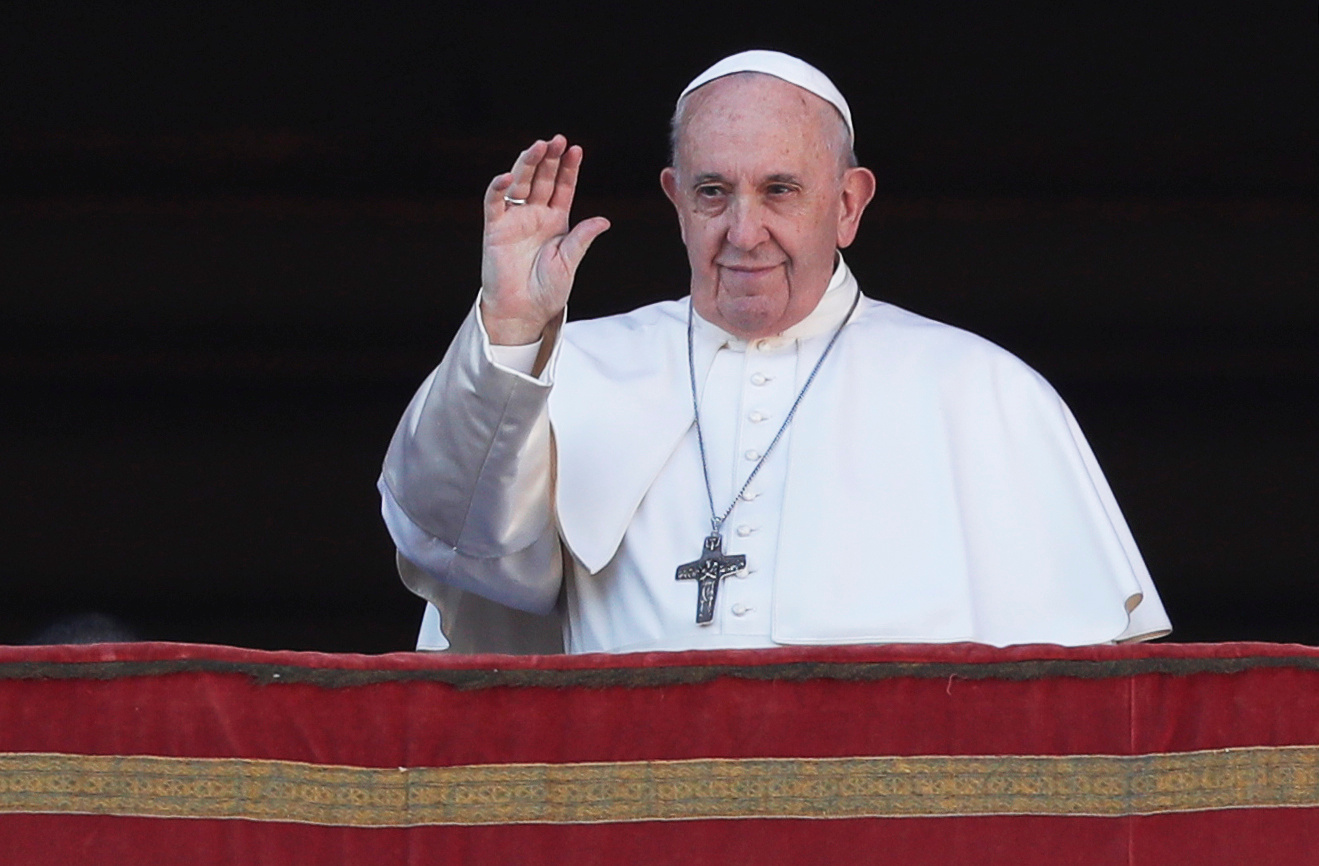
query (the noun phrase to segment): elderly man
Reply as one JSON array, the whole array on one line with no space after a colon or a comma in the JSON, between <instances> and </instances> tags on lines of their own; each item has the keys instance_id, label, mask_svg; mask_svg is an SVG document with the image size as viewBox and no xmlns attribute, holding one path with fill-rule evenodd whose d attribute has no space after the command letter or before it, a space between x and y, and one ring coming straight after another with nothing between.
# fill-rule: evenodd
<instances>
[{"instance_id":1,"label":"elderly man","mask_svg":"<svg viewBox=\"0 0 1319 866\"><path fill-rule=\"evenodd\" d=\"M674 159L660 181L676 210L691 269L690 297L599 320L562 324L575 268L609 222L596 216L570 228L569 215L583 152L559 136L533 144L486 191L481 295L443 361L411 402L387 454L379 490L406 584L430 602L418 646L468 650L589 652L873 642L1095 643L1149 638L1169 631L1168 622L1130 533L1073 417L1047 383L1013 356L977 337L865 297L841 257L876 189L874 175L855 164L850 110L833 84L813 66L778 52L755 51L726 58L693 81L680 97L674 118Z\"/></svg>"}]
</instances>

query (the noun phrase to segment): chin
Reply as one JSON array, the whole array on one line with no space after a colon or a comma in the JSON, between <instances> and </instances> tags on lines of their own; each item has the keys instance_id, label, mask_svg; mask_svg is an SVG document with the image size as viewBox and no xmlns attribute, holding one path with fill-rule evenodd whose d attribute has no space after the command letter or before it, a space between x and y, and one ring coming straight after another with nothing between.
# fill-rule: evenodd
<instances>
[{"instance_id":1,"label":"chin","mask_svg":"<svg viewBox=\"0 0 1319 866\"><path fill-rule=\"evenodd\" d=\"M790 294L785 286L750 287L751 291L735 291L717 283L700 291L693 287L693 298L705 295L706 303L696 303L696 309L706 319L739 337L750 339L773 335L782 329L779 324L787 312L790 299Z\"/></svg>"},{"instance_id":2,"label":"chin","mask_svg":"<svg viewBox=\"0 0 1319 866\"><path fill-rule=\"evenodd\" d=\"M765 298L752 297L740 299L734 303L723 305L720 311L728 330L744 338L755 338L769 336L780 330L777 326L784 312L780 304L767 303Z\"/></svg>"}]
</instances>

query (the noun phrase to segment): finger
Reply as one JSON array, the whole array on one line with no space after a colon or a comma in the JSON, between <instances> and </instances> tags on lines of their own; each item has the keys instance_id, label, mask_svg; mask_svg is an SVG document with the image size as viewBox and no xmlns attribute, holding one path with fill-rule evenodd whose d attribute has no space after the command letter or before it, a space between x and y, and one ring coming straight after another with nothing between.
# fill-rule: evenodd
<instances>
[{"instance_id":1,"label":"finger","mask_svg":"<svg viewBox=\"0 0 1319 866\"><path fill-rule=\"evenodd\" d=\"M570 212L575 193L582 157L582 147L573 144L565 153L560 163L554 187L553 195L549 202L550 206Z\"/></svg>"},{"instance_id":2,"label":"finger","mask_svg":"<svg viewBox=\"0 0 1319 866\"><path fill-rule=\"evenodd\" d=\"M511 170L512 182L504 192L509 197L521 199L529 198L531 188L537 169L545 154L548 144L542 140L538 140L519 155Z\"/></svg>"},{"instance_id":3,"label":"finger","mask_svg":"<svg viewBox=\"0 0 1319 866\"><path fill-rule=\"evenodd\" d=\"M546 143L544 155L536 167L528 198L534 204L549 204L555 188L556 178L559 172L560 161L567 147L566 137L557 134Z\"/></svg>"},{"instance_id":4,"label":"finger","mask_svg":"<svg viewBox=\"0 0 1319 866\"><path fill-rule=\"evenodd\" d=\"M570 275L574 273L590 246L596 238L610 228L610 222L602 217L593 217L579 223L564 237L559 246L559 254Z\"/></svg>"},{"instance_id":5,"label":"finger","mask_svg":"<svg viewBox=\"0 0 1319 866\"><path fill-rule=\"evenodd\" d=\"M504 195L511 184L513 177L511 171L495 176L488 186L483 202L485 215L487 221L497 217L509 206L504 200Z\"/></svg>"}]
</instances>

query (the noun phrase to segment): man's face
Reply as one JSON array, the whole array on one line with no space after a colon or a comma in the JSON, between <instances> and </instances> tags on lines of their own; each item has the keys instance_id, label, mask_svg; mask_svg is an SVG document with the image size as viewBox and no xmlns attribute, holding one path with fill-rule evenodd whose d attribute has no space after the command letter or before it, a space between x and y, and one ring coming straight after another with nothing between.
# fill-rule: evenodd
<instances>
[{"instance_id":1,"label":"man's face","mask_svg":"<svg viewBox=\"0 0 1319 866\"><path fill-rule=\"evenodd\" d=\"M774 335L799 322L816 307L832 276L835 250L852 243L862 210L874 192L874 177L865 169L843 167L839 120L828 103L802 89L771 76L752 74L720 78L691 94L677 144L676 166L663 171L660 182L677 210L692 272L691 291L694 307L706 319L745 340Z\"/></svg>"}]
</instances>

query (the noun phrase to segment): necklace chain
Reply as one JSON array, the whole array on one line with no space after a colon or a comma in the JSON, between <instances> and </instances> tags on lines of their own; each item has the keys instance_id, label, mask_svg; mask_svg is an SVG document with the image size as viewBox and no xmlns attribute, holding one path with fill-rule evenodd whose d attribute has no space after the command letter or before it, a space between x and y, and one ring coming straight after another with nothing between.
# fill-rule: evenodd
<instances>
[{"instance_id":1,"label":"necklace chain","mask_svg":"<svg viewBox=\"0 0 1319 866\"><path fill-rule=\"evenodd\" d=\"M694 418L706 490L712 521L712 533L719 536L723 524L727 519L760 470L788 427L805 395L859 303L860 294L858 290L847 313L841 321L793 402L783 422L768 446L721 516L715 509L704 440L701 426L694 357L694 342L693 331L694 311L689 303L687 330L687 345Z\"/></svg>"}]
</instances>

